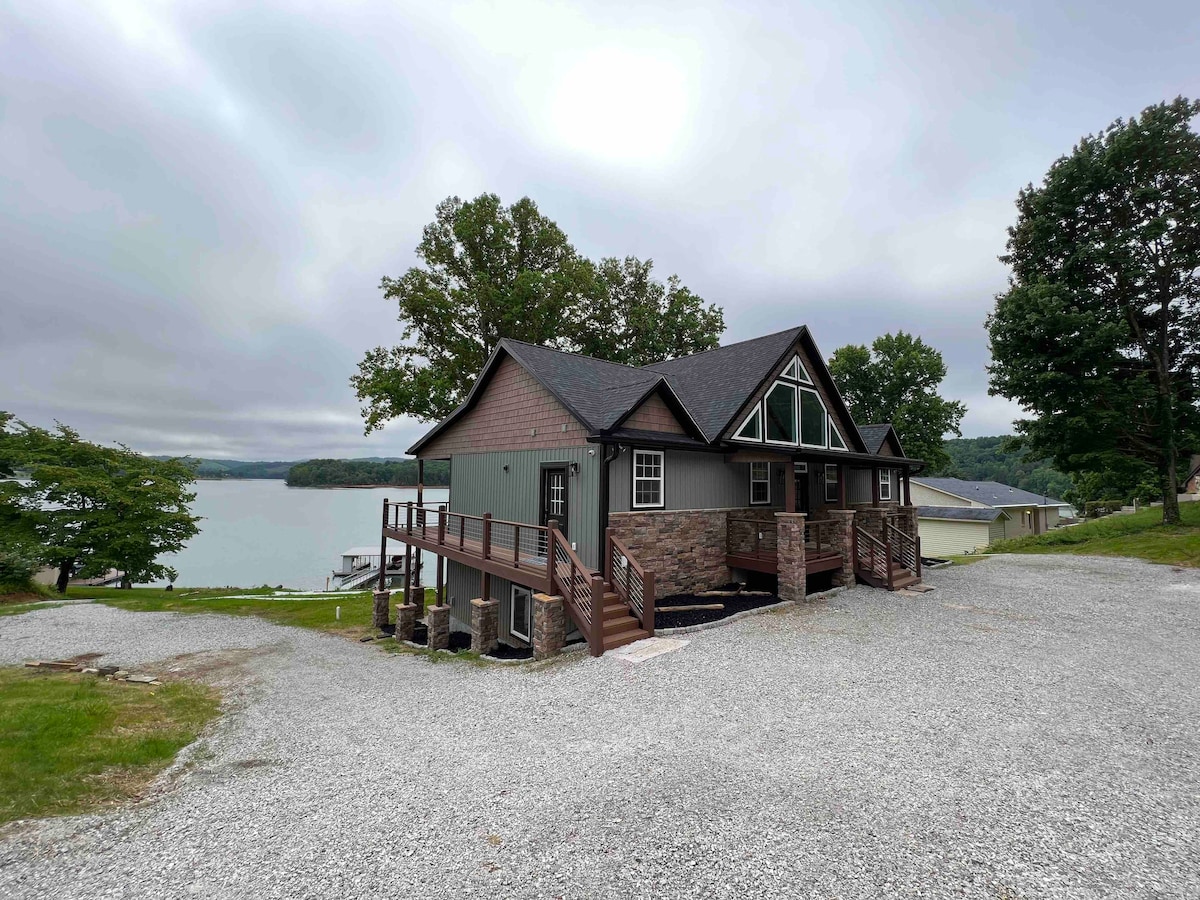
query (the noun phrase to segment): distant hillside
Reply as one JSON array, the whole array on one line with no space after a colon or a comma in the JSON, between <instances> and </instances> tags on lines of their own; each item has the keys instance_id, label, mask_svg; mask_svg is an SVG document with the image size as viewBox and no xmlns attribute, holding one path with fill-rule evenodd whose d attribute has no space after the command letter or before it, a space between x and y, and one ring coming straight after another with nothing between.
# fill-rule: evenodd
<instances>
[{"instance_id":1,"label":"distant hillside","mask_svg":"<svg viewBox=\"0 0 1200 900\"><path fill-rule=\"evenodd\" d=\"M409 459L388 461L317 459L293 465L287 477L287 485L300 487L362 485L415 485L417 481L417 460ZM431 461L426 463L424 471L424 484L430 486L444 486L449 484L450 468L446 461Z\"/></svg>"},{"instance_id":2,"label":"distant hillside","mask_svg":"<svg viewBox=\"0 0 1200 900\"><path fill-rule=\"evenodd\" d=\"M295 466L307 462L302 460L286 461L249 461L187 457L194 466L197 476L202 479L286 479L290 470ZM401 462L400 458L369 457L361 460L350 460L346 462L390 463ZM167 459L171 457L159 456L155 459Z\"/></svg>"},{"instance_id":3,"label":"distant hillside","mask_svg":"<svg viewBox=\"0 0 1200 900\"><path fill-rule=\"evenodd\" d=\"M952 461L948 470L936 474L962 478L967 480L994 481L1018 488L1060 499L1073 487L1069 477L1055 469L1049 461L1031 458L1026 450L1010 454L1001 451L1001 445L1008 438L997 436L946 440L944 446Z\"/></svg>"}]
</instances>

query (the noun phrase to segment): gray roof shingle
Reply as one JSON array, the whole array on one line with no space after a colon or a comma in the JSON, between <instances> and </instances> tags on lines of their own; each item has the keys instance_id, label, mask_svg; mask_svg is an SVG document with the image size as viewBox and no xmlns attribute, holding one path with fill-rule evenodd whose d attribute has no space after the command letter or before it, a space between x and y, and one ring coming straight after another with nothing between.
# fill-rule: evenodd
<instances>
[{"instance_id":1,"label":"gray roof shingle","mask_svg":"<svg viewBox=\"0 0 1200 900\"><path fill-rule=\"evenodd\" d=\"M877 456L885 440L889 431L893 427L889 424L858 425L858 429L867 447L867 451Z\"/></svg>"},{"instance_id":2,"label":"gray roof shingle","mask_svg":"<svg viewBox=\"0 0 1200 900\"><path fill-rule=\"evenodd\" d=\"M919 518L927 518L969 521L979 521L990 522L1002 516L1008 516L1003 510L995 507L959 507L919 506L917 510Z\"/></svg>"},{"instance_id":3,"label":"gray roof shingle","mask_svg":"<svg viewBox=\"0 0 1200 900\"><path fill-rule=\"evenodd\" d=\"M1066 506L1065 502L1052 497L1027 491L992 481L969 481L957 478L941 477L923 477L911 479L916 483L961 497L994 506Z\"/></svg>"}]
</instances>

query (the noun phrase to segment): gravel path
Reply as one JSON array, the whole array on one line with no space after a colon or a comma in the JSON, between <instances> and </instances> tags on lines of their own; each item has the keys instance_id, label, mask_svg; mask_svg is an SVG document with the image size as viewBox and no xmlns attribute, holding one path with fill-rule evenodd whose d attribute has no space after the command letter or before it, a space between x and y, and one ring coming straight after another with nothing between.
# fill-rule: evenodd
<instances>
[{"instance_id":1,"label":"gravel path","mask_svg":"<svg viewBox=\"0 0 1200 900\"><path fill-rule=\"evenodd\" d=\"M63 607L0 619L0 662L103 650L127 665L202 651L238 649L242 678L228 677L229 709L187 767L142 805L101 815L19 824L0 832L0 898L594 897L1200 897L1200 573L1131 562L1064 557L1004 557L927 574L935 592L910 598L859 587L824 603L764 615L691 636L687 647L642 663L574 656L541 670L427 661L252 619L129 613L99 606Z\"/></svg>"}]
</instances>

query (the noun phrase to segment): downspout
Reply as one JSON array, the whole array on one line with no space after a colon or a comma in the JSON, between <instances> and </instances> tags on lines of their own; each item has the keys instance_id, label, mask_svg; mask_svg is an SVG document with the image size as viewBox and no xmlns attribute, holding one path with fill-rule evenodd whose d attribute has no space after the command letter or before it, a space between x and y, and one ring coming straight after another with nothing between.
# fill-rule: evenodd
<instances>
[{"instance_id":1,"label":"downspout","mask_svg":"<svg viewBox=\"0 0 1200 900\"><path fill-rule=\"evenodd\" d=\"M609 483L609 464L615 460L620 453L620 447L618 443L609 444L601 442L601 451L599 485L599 530L598 537L600 569L604 572L604 555L606 551L605 536L609 521L610 494Z\"/></svg>"}]
</instances>

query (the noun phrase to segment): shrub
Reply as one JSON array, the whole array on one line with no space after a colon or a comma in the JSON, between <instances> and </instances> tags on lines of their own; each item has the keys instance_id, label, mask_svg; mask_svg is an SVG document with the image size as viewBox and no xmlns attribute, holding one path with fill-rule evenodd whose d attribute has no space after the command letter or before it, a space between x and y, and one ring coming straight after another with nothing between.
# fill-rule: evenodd
<instances>
[{"instance_id":1,"label":"shrub","mask_svg":"<svg viewBox=\"0 0 1200 900\"><path fill-rule=\"evenodd\" d=\"M1090 501L1085 504L1085 518L1095 518L1117 512L1125 505L1123 501L1119 499L1111 499L1109 500Z\"/></svg>"}]
</instances>

